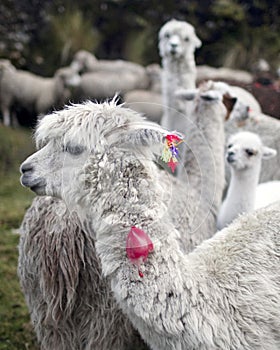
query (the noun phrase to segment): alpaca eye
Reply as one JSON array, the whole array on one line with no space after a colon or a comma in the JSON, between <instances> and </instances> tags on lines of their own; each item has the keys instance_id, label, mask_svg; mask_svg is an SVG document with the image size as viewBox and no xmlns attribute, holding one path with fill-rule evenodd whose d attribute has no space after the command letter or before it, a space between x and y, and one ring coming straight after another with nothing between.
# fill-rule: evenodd
<instances>
[{"instance_id":1,"label":"alpaca eye","mask_svg":"<svg viewBox=\"0 0 280 350\"><path fill-rule=\"evenodd\" d=\"M189 37L185 37L184 39L187 43L189 41Z\"/></svg>"},{"instance_id":2,"label":"alpaca eye","mask_svg":"<svg viewBox=\"0 0 280 350\"><path fill-rule=\"evenodd\" d=\"M67 145L63 147L63 152L66 152L72 155L79 155L83 153L84 149L84 147L79 145L74 145L76 146L71 145Z\"/></svg>"},{"instance_id":3,"label":"alpaca eye","mask_svg":"<svg viewBox=\"0 0 280 350\"><path fill-rule=\"evenodd\" d=\"M245 149L246 154L250 157L256 154L257 153L252 150L250 149Z\"/></svg>"},{"instance_id":4,"label":"alpaca eye","mask_svg":"<svg viewBox=\"0 0 280 350\"><path fill-rule=\"evenodd\" d=\"M228 149L232 147L233 145L234 144L229 144L227 147Z\"/></svg>"},{"instance_id":5,"label":"alpaca eye","mask_svg":"<svg viewBox=\"0 0 280 350\"><path fill-rule=\"evenodd\" d=\"M169 33L165 33L165 38L169 39L170 38L170 34Z\"/></svg>"}]
</instances>

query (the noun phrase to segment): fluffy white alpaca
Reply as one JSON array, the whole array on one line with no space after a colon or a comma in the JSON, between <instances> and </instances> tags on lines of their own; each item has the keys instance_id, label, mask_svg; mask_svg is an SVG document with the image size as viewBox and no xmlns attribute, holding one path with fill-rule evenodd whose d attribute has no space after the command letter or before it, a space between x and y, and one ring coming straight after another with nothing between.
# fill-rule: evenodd
<instances>
[{"instance_id":1,"label":"fluffy white alpaca","mask_svg":"<svg viewBox=\"0 0 280 350\"><path fill-rule=\"evenodd\" d=\"M36 132L36 143L42 148L27 159L21 166L22 175L21 182L38 193L62 197L67 204L76 210L88 229L96 238L96 248L101 260L103 273L110 279L112 290L119 304L153 350L188 349L211 350L217 349L232 350L242 349L253 350L269 349L276 350L280 345L280 298L279 239L280 215L279 204L244 217L202 244L192 253L185 255L178 246L178 233L171 220L172 212L163 199L166 195L162 184L159 180L159 172L153 161L153 154L162 143L166 131L137 117L133 112L111 104L96 105L89 103L82 106L74 106L62 111L45 117L40 123ZM141 251L126 244L127 237L132 226L137 226L146 232L144 240L140 245ZM136 254L134 263L130 249Z\"/></svg>"},{"instance_id":2,"label":"fluffy white alpaca","mask_svg":"<svg viewBox=\"0 0 280 350\"><path fill-rule=\"evenodd\" d=\"M259 178L261 169L262 159L268 159L273 157L277 154L276 150L270 148L263 145L262 141L258 135L250 132L240 132L231 136L228 141L227 146L226 159L231 169L231 178L226 197L221 206L218 217L217 224L218 229L221 229L232 222L239 214L245 213L269 204L276 200L280 200L280 193L279 188L280 182L275 182L273 187L273 182L261 186L260 193L258 187Z\"/></svg>"},{"instance_id":3,"label":"fluffy white alpaca","mask_svg":"<svg viewBox=\"0 0 280 350\"><path fill-rule=\"evenodd\" d=\"M87 248L93 241L89 233L81 228L81 224L75 215L71 214L61 199L52 200L43 198L36 198L27 212L22 224L19 251L19 277L31 315L39 341L43 349L55 348L71 350L77 350L77 344L87 344L87 349L111 349L114 343L114 349L124 349L135 346L140 349L139 340L127 318L119 311L110 293L108 282L100 277L100 265L94 247ZM186 252L192 251L194 247L213 234L216 229L216 215L221 202L224 173L223 157L224 149L224 119L227 111L221 100L221 96L206 90L197 95L193 108L194 118L201 126L188 136L188 145L196 150L198 154L213 155L203 158L208 172L213 171L214 176L201 178L200 169L195 162L191 166L188 181L192 188L188 191L181 191L185 187L179 180L163 171L159 172L160 180L165 189L166 202L172 213L172 220L177 228L188 227L188 231L177 237L181 247ZM76 109L83 120L93 113L95 105L90 108L82 107ZM67 150L75 155L81 149L67 146ZM65 277L60 279L59 287L55 282L57 274ZM95 288L89 290L86 286L94 284ZM135 124L139 123L139 117L135 115ZM42 243L38 245L31 244L35 240ZM61 245L66 254L60 254ZM193 207L186 206L190 200ZM84 318L74 316L83 314ZM71 256L71 262L67 258ZM65 145L60 147L66 149Z\"/></svg>"},{"instance_id":4,"label":"fluffy white alpaca","mask_svg":"<svg viewBox=\"0 0 280 350\"><path fill-rule=\"evenodd\" d=\"M194 55L195 50L201 46L201 42L195 33L194 27L190 24L186 22L173 19L162 26L159 32L159 53L162 59L162 76L163 116L160 124L170 130L176 130L184 132L186 128L184 119L185 111L184 103L176 98L175 91L180 88L192 89L195 88L196 78L196 67Z\"/></svg>"}]
</instances>

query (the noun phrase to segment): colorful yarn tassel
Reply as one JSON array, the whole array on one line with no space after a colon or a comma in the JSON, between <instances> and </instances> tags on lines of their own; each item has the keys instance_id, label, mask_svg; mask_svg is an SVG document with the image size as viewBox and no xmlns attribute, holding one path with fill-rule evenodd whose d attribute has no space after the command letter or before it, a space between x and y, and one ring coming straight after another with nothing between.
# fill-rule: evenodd
<instances>
[{"instance_id":1,"label":"colorful yarn tassel","mask_svg":"<svg viewBox=\"0 0 280 350\"><path fill-rule=\"evenodd\" d=\"M165 139L165 142L163 151L161 157L162 161L166 163L173 173L174 173L175 170L178 164L178 158L177 160L178 154L178 145L184 141L181 138L176 135L172 134L168 134Z\"/></svg>"}]
</instances>

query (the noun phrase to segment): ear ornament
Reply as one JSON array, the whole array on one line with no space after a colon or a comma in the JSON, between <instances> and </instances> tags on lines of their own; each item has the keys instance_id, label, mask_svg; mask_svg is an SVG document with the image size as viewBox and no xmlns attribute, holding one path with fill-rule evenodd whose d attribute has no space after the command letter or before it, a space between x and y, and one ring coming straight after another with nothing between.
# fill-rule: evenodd
<instances>
[{"instance_id":1,"label":"ear ornament","mask_svg":"<svg viewBox=\"0 0 280 350\"><path fill-rule=\"evenodd\" d=\"M185 142L180 137L174 134L168 134L167 136L166 134L164 146L161 157L161 160L166 163L173 173L174 173L175 170L178 164L178 160L177 158L179 154L178 147L182 142Z\"/></svg>"}]
</instances>

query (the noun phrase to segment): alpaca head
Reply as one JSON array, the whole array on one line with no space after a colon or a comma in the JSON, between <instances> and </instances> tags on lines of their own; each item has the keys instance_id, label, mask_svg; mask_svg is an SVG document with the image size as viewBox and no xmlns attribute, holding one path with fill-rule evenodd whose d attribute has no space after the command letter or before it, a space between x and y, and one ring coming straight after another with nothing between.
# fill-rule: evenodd
<instances>
[{"instance_id":1,"label":"alpaca head","mask_svg":"<svg viewBox=\"0 0 280 350\"><path fill-rule=\"evenodd\" d=\"M25 160L21 166L22 175L21 180L22 184L30 188L39 195L48 195L60 197L68 203L72 201L77 202L91 190L93 198L99 191L106 191L106 185L109 192L113 182L117 183L126 174L130 174L141 168L144 172L149 167L156 147L163 145L164 136L168 133L159 126L145 120L135 112L122 106L117 105L115 101L100 104L89 102L84 104L70 106L62 110L46 116L39 122L35 134L38 151ZM92 182L88 181L90 175Z\"/></svg>"},{"instance_id":2,"label":"alpaca head","mask_svg":"<svg viewBox=\"0 0 280 350\"><path fill-rule=\"evenodd\" d=\"M177 60L183 57L193 56L195 49L200 47L201 43L200 39L196 36L194 27L186 22L173 19L165 24L160 30L159 35L159 48L160 56L163 57L169 58L172 60Z\"/></svg>"},{"instance_id":3,"label":"alpaca head","mask_svg":"<svg viewBox=\"0 0 280 350\"><path fill-rule=\"evenodd\" d=\"M228 94L223 91L215 89L211 81L200 85L199 89L178 89L175 93L176 97L186 101L196 101L193 105L193 114L203 114L203 110L207 110L210 115L222 116L226 121L234 108L236 102L236 98L232 97Z\"/></svg>"},{"instance_id":4,"label":"alpaca head","mask_svg":"<svg viewBox=\"0 0 280 350\"><path fill-rule=\"evenodd\" d=\"M235 96L231 89L230 85L224 82L216 81L212 81L210 80L206 83L213 89L219 91L223 94L236 99L236 101L232 110L230 114L230 118L233 120L240 121L246 120L249 116L249 106L243 103L239 98Z\"/></svg>"},{"instance_id":5,"label":"alpaca head","mask_svg":"<svg viewBox=\"0 0 280 350\"><path fill-rule=\"evenodd\" d=\"M242 171L250 169L260 169L261 161L263 159L268 159L275 156L277 153L277 151L271 148L264 146L260 138L257 134L250 132L245 131L234 134L230 137L227 144L226 156L226 160L229 165L236 171Z\"/></svg>"}]
</instances>

